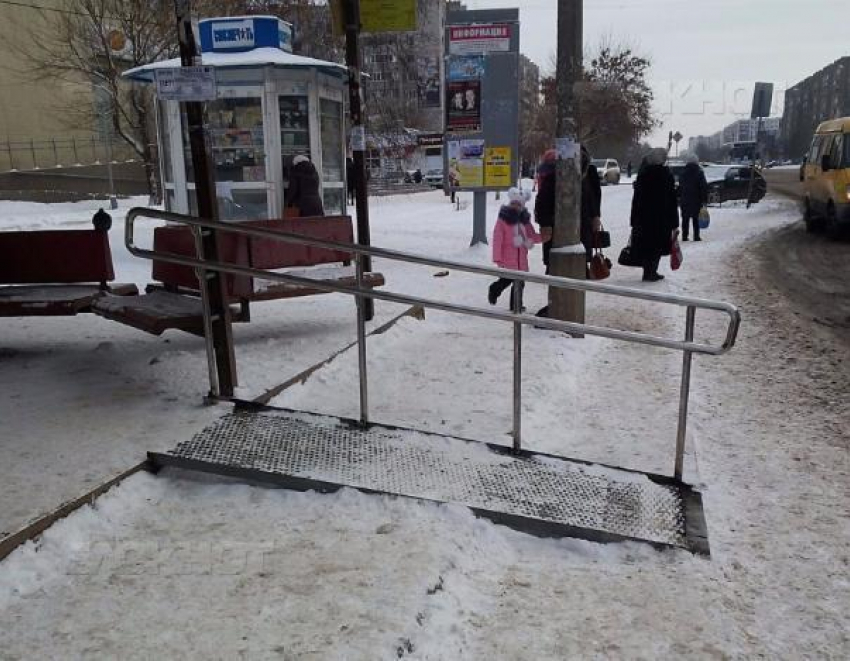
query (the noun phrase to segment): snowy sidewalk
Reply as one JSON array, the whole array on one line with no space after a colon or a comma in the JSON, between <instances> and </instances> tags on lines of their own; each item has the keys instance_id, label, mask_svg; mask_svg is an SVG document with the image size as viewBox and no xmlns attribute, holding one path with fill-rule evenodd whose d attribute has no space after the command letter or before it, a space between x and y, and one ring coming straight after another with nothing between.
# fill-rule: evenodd
<instances>
[{"instance_id":1,"label":"snowy sidewalk","mask_svg":"<svg viewBox=\"0 0 850 661\"><path fill-rule=\"evenodd\" d=\"M183 473L139 475L49 530L38 545L28 545L0 564L0 647L7 656L130 657L353 659L511 659L711 657L844 657L848 648L847 567L850 544L845 395L850 384L845 356L762 285L747 241L797 218L792 205L769 198L749 212L739 207L716 210L704 243L687 244L684 269L655 285L641 285L638 271L615 266L611 282L724 299L744 308L740 345L725 358L696 358L686 477L703 485L713 557L709 562L683 553L659 553L637 545L600 546L582 542L537 540L476 519L466 510L344 492L329 496L281 492ZM2 441L3 465L58 468L49 448L73 456L88 419L80 405L100 418L87 458L120 463L120 455L172 445L221 411L195 407L203 387L203 348L195 338L152 339L101 326L72 341L75 319L35 328L13 319L3 340L5 392L20 392L30 418L10 417L15 405L3 398L18 444ZM526 333L526 427L529 447L656 472L671 472L680 355L589 338L578 342L545 330ZM369 343L375 419L505 443L510 425L510 329L430 312L424 321L406 320ZM330 296L265 309L238 339L244 386L261 387L297 372L296 366L345 344L354 331L350 301ZM488 262L487 249L468 250L470 213L454 213L439 194L423 194L409 200L380 199L374 206L374 243L454 259ZM338 415L350 415L358 399L350 355L344 354L275 403ZM461 301L484 300L487 281L378 264L390 287ZM679 336L685 315L595 295L589 298L589 320ZM162 418L163 432L153 438L125 430L111 453L107 430L122 423L120 404L109 404L109 376L122 382L137 413ZM617 248L625 243L630 187L605 188L603 212ZM56 383L49 370L79 366L105 340L111 359L91 364L88 380ZM13 490L11 504L27 509L38 488ZM49 445L40 440L40 416L55 419ZM541 290L529 292L529 310L544 302ZM32 443L33 457L19 459L22 441ZM28 402L41 386L47 399ZM37 369L29 382L24 364ZM715 330L709 322L697 334Z\"/></svg>"}]
</instances>

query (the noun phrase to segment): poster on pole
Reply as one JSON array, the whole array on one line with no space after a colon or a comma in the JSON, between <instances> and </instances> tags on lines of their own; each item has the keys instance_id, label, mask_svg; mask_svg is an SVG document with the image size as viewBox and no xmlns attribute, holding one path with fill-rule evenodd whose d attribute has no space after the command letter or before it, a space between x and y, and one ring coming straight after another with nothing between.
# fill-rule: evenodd
<instances>
[{"instance_id":1,"label":"poster on pole","mask_svg":"<svg viewBox=\"0 0 850 661\"><path fill-rule=\"evenodd\" d=\"M495 188L510 188L512 184L511 167L511 147L489 147L485 149L484 162L485 186Z\"/></svg>"},{"instance_id":2,"label":"poster on pole","mask_svg":"<svg viewBox=\"0 0 850 661\"><path fill-rule=\"evenodd\" d=\"M446 131L454 133L472 133L481 131L481 80L465 80L463 81L451 81L446 83L447 95L447 110Z\"/></svg>"},{"instance_id":3,"label":"poster on pole","mask_svg":"<svg viewBox=\"0 0 850 661\"><path fill-rule=\"evenodd\" d=\"M469 139L465 140L453 140L448 143L448 155L450 178L454 187L461 189L482 187L484 183L484 147L485 141L481 139Z\"/></svg>"}]
</instances>

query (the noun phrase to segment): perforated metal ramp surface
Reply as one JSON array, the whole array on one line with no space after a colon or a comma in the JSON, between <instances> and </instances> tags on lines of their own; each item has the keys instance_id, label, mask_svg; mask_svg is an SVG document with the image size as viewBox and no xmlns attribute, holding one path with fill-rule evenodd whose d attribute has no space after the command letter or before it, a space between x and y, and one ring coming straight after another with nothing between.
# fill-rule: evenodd
<instances>
[{"instance_id":1,"label":"perforated metal ramp surface","mask_svg":"<svg viewBox=\"0 0 850 661\"><path fill-rule=\"evenodd\" d=\"M154 463L241 477L299 490L332 491L342 487L468 506L479 515L520 530L544 536L571 536L602 542L636 540L708 554L700 494L671 479L527 452L517 455L502 447L420 432L374 425L367 429L335 418L300 413L262 410L240 411L227 415L169 453L149 455Z\"/></svg>"}]
</instances>

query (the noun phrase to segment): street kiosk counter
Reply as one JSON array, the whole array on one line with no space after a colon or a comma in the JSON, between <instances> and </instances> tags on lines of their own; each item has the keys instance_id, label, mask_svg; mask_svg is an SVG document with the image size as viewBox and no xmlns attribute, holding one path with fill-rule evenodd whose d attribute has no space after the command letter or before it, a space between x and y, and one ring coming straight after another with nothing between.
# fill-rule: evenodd
<instances>
[{"instance_id":1,"label":"street kiosk counter","mask_svg":"<svg viewBox=\"0 0 850 661\"><path fill-rule=\"evenodd\" d=\"M324 210L329 216L346 214L345 137L343 109L348 73L343 65L296 55L291 52L292 26L275 17L253 16L202 19L199 23L201 65L214 69L215 99L206 102L206 124L211 144L220 220L248 220L283 218L292 159L298 155L309 156L320 176ZM157 87L158 141L166 210L195 215L197 205L185 113L181 113L179 101L163 99ZM127 70L125 78L154 84L161 72L180 69L180 59L171 59Z\"/></svg>"}]
</instances>

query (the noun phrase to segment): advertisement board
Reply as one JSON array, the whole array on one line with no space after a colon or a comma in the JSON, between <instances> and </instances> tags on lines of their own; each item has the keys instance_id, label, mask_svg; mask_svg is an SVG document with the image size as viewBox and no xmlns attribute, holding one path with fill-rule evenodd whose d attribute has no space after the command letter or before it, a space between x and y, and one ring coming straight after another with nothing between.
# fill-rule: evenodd
<instances>
[{"instance_id":1,"label":"advertisement board","mask_svg":"<svg viewBox=\"0 0 850 661\"><path fill-rule=\"evenodd\" d=\"M514 185L519 175L519 58L520 36L518 9L493 9L471 10L448 11L444 42L445 131L444 168L449 174L448 180L453 189L480 192L504 190ZM480 239L484 232L476 230Z\"/></svg>"},{"instance_id":2,"label":"advertisement board","mask_svg":"<svg viewBox=\"0 0 850 661\"><path fill-rule=\"evenodd\" d=\"M484 186L490 188L510 188L512 184L512 172L511 151L511 147L488 147L485 149L484 162Z\"/></svg>"},{"instance_id":3,"label":"advertisement board","mask_svg":"<svg viewBox=\"0 0 850 661\"><path fill-rule=\"evenodd\" d=\"M362 31L367 33L386 32L413 31L417 30L417 0L360 0L361 24Z\"/></svg>"},{"instance_id":4,"label":"advertisement board","mask_svg":"<svg viewBox=\"0 0 850 661\"><path fill-rule=\"evenodd\" d=\"M485 57L478 55L476 56L452 56L447 59L447 69L446 76L448 81L476 80L480 80L484 77L485 69Z\"/></svg>"},{"instance_id":5,"label":"advertisement board","mask_svg":"<svg viewBox=\"0 0 850 661\"><path fill-rule=\"evenodd\" d=\"M481 80L476 80L446 82L447 93L447 115L446 130L451 133L476 132L481 131Z\"/></svg>"},{"instance_id":6,"label":"advertisement board","mask_svg":"<svg viewBox=\"0 0 850 661\"><path fill-rule=\"evenodd\" d=\"M458 188L481 188L484 184L484 147L485 141L481 139L467 139L465 140L452 140L448 142L449 177Z\"/></svg>"},{"instance_id":7,"label":"advertisement board","mask_svg":"<svg viewBox=\"0 0 850 661\"><path fill-rule=\"evenodd\" d=\"M477 54L491 52L509 52L511 40L511 24L490 24L482 25L452 26L449 30L449 55Z\"/></svg>"}]
</instances>

